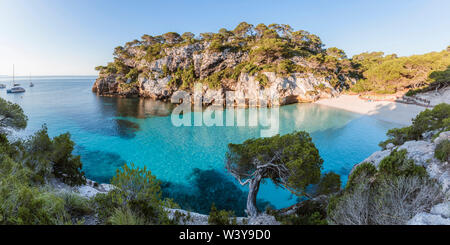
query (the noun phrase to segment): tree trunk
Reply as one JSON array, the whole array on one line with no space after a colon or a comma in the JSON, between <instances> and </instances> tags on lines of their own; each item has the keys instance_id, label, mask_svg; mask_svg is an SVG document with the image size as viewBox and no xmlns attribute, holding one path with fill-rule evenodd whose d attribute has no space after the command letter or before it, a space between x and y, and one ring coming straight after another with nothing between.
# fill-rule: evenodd
<instances>
[{"instance_id":1,"label":"tree trunk","mask_svg":"<svg viewBox=\"0 0 450 245\"><path fill-rule=\"evenodd\" d=\"M256 205L256 200L257 194L259 190L260 183L262 178L261 175L257 175L255 178L250 181L249 186L249 190L247 202L247 209L246 211L248 216L251 217L257 216L258 212Z\"/></svg>"}]
</instances>

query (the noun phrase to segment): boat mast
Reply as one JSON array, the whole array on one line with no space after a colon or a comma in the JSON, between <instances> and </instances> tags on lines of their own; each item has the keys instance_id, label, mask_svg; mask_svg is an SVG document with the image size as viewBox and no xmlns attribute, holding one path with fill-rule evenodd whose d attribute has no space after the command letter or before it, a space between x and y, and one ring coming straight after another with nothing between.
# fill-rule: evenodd
<instances>
[{"instance_id":1,"label":"boat mast","mask_svg":"<svg viewBox=\"0 0 450 245\"><path fill-rule=\"evenodd\" d=\"M13 63L13 86L15 82L15 74L14 76L15 72L15 68Z\"/></svg>"}]
</instances>

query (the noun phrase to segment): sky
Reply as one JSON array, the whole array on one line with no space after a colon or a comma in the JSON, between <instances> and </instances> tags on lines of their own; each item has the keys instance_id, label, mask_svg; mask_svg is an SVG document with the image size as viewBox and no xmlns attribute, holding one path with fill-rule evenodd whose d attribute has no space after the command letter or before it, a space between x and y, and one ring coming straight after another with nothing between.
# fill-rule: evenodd
<instances>
[{"instance_id":1,"label":"sky","mask_svg":"<svg viewBox=\"0 0 450 245\"><path fill-rule=\"evenodd\" d=\"M175 1L165 0L27 0L0 0L0 75L12 75L12 67L15 63L15 75L96 75L95 66L103 65L112 60L113 48L138 38L144 34L157 35L172 31L181 33L188 31L198 34L204 32L216 32L221 28L233 29L239 23L243 21L256 25L260 23L269 24L273 23L288 24L296 30L306 30L319 36L327 47L337 47L343 49L349 57L362 52L371 51L382 51L388 54L393 53L403 56L443 50L450 44L450 0L358 0L281 1L257 0L204 0Z\"/></svg>"}]
</instances>

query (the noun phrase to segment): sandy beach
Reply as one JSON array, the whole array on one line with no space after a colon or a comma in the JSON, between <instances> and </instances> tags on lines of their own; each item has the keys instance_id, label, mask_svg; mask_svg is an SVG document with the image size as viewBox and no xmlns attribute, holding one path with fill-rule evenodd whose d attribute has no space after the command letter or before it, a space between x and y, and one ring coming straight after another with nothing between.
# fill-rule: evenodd
<instances>
[{"instance_id":1,"label":"sandy beach","mask_svg":"<svg viewBox=\"0 0 450 245\"><path fill-rule=\"evenodd\" d=\"M314 102L317 104L333 107L375 117L380 120L406 125L410 125L413 118L419 113L427 108L421 106L385 101L368 101L360 99L357 95L340 95L339 97L324 99ZM439 93L431 92L425 93L417 96L430 100L433 106L440 103L450 103L450 88Z\"/></svg>"}]
</instances>

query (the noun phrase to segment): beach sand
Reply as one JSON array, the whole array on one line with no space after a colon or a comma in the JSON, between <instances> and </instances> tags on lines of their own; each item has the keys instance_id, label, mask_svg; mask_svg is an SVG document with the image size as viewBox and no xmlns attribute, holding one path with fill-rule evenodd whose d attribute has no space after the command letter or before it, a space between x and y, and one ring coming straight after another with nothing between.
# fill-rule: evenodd
<instances>
[{"instance_id":1,"label":"beach sand","mask_svg":"<svg viewBox=\"0 0 450 245\"><path fill-rule=\"evenodd\" d=\"M411 121L417 114L426 109L425 107L414 105L385 101L368 101L359 99L357 95L341 95L338 97L327 99L322 99L314 103L318 104L332 107L354 112L357 113L371 116L384 121L391 122L403 125L411 125L412 121Z\"/></svg>"}]
</instances>

